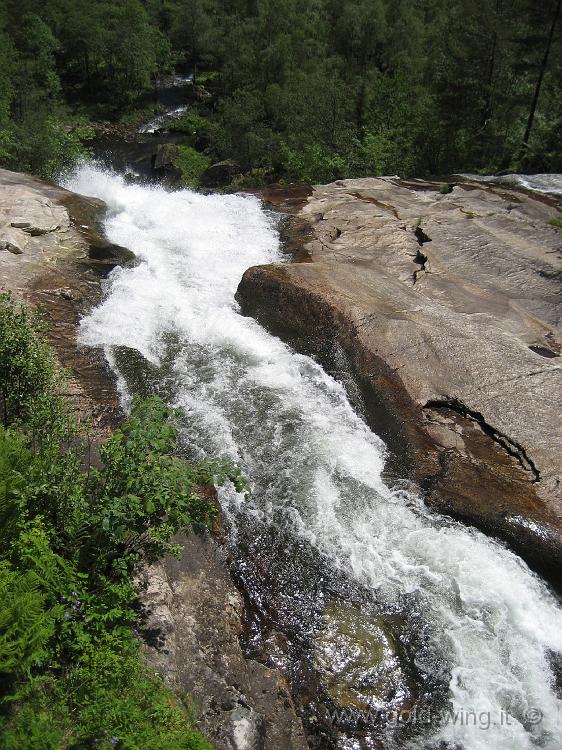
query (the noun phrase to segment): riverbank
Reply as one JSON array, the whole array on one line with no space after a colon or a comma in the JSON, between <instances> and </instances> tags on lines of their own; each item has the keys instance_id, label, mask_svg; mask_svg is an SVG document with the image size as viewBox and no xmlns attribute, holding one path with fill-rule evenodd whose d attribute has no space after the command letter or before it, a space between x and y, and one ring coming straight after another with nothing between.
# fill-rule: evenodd
<instances>
[{"instance_id":1,"label":"riverbank","mask_svg":"<svg viewBox=\"0 0 562 750\"><path fill-rule=\"evenodd\" d=\"M478 527L503 540L558 586L562 586L562 533L560 404L560 233L549 221L561 213L557 201L498 186L458 184L448 193L435 183L384 178L341 181L315 189L293 219L293 252L300 244L299 262L248 269L237 292L242 309L333 368L335 360L343 358L358 380L369 422L423 490L427 505Z\"/></svg>"},{"instance_id":2,"label":"riverbank","mask_svg":"<svg viewBox=\"0 0 562 750\"><path fill-rule=\"evenodd\" d=\"M189 708L195 715L201 730L221 749L232 750L257 747L258 740L264 747L297 750L307 747L285 678L280 673L245 657L239 642L245 619L243 601L230 576L228 558L219 541L209 534L193 534L178 540L185 547L182 562L165 561L146 570L141 593L151 645L146 646L146 657L180 696L189 695ZM49 327L49 340L70 375L68 395L73 403L75 416L83 423L89 435L91 460L96 463L97 447L124 418L120 405L114 374L109 370L102 349L80 346L77 340L77 323L101 301L103 281L114 266L135 262L132 252L107 241L100 232L106 206L99 200L78 195L27 175L0 170L0 243L11 243L0 255L0 288L35 308L42 308Z\"/></svg>"}]
</instances>

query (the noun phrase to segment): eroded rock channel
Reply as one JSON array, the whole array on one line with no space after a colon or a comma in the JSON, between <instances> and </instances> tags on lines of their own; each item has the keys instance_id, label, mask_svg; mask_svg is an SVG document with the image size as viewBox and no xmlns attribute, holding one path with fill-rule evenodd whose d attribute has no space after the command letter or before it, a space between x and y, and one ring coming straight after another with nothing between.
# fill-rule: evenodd
<instances>
[{"instance_id":1,"label":"eroded rock channel","mask_svg":"<svg viewBox=\"0 0 562 750\"><path fill-rule=\"evenodd\" d=\"M375 402L386 401L386 420L372 410L373 428L393 445L395 452L410 455L412 475L425 487L427 503L504 539L531 564L546 574L560 587L562 564L561 434L560 283L562 248L559 231L546 222L560 211L556 201L540 200L525 193L467 183L444 195L431 183L402 183L392 178L340 181L315 190L298 214L298 220L308 222L312 236L306 244L309 262L251 268L245 274L237 294L243 310L327 361L343 353L354 375Z\"/></svg>"},{"instance_id":2,"label":"eroded rock channel","mask_svg":"<svg viewBox=\"0 0 562 750\"><path fill-rule=\"evenodd\" d=\"M104 282L104 294L85 298L64 327L60 347L84 388L100 400L79 362L94 355L93 371L100 372L102 351L117 377L123 405L132 393L158 392L184 414L184 448L188 455L222 454L241 465L253 489L247 501L228 488L219 494L224 520L218 536L186 536L184 560L146 571L147 632L153 645L150 657L179 693L190 693L203 730L224 750L319 748L557 748L560 699L555 687L562 655L562 613L557 595L506 546L455 519L462 518L503 539L556 582L560 546L559 509L555 497L558 467L555 449L558 357L545 358L528 347L541 346L557 353L557 233L545 221L557 208L515 193L504 211L505 198L493 189L457 185L449 195L385 180L342 182L299 195L289 248L303 263L289 263L279 244L278 221L252 196L201 195L126 184L120 177L86 166L72 179L72 189L105 201L107 247L133 250L136 261L115 269ZM72 268L52 293L53 299L76 305L86 246L80 238L80 200L60 191L52 202L77 201L56 239L62 254L65 232L77 240L77 259L56 261L57 269ZM291 343L285 343L238 309L236 292L244 310ZM420 225L431 242L418 243L415 227ZM529 721L529 707L545 715L539 723ZM51 287L35 276L35 294ZM11 265L26 257L11 252ZM477 721L457 719L472 711ZM73 338L80 317L78 349ZM416 263L419 248L427 259Z\"/></svg>"}]
</instances>

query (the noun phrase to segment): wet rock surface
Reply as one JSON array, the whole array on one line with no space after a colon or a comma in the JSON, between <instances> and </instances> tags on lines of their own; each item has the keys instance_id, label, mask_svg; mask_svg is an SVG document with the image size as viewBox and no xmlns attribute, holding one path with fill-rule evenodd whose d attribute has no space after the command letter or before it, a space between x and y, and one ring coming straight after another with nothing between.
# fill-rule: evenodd
<instances>
[{"instance_id":1,"label":"wet rock surface","mask_svg":"<svg viewBox=\"0 0 562 750\"><path fill-rule=\"evenodd\" d=\"M187 693L192 701L202 729L221 748L228 750L290 749L299 750L307 747L300 721L296 715L288 686L280 672L254 660L245 658L240 646L244 605L242 598L229 576L224 551L210 535L191 535L177 539L185 548L181 561L170 559L145 571L146 590L142 600L147 612L146 626L155 646L147 652L150 662L167 676L168 682L180 696Z\"/></svg>"},{"instance_id":2,"label":"wet rock surface","mask_svg":"<svg viewBox=\"0 0 562 750\"><path fill-rule=\"evenodd\" d=\"M315 658L319 671L325 674L328 694L337 706L365 711L381 708L388 710L403 710L410 705L412 691L402 670L394 629L399 630L399 622L393 623L380 616L370 616L358 607L346 603L330 602L323 612L324 626L316 638L315 647Z\"/></svg>"},{"instance_id":3,"label":"wet rock surface","mask_svg":"<svg viewBox=\"0 0 562 750\"><path fill-rule=\"evenodd\" d=\"M249 268L239 286L238 297L243 309L304 350L319 357L324 364L343 356L363 391L366 416L401 461L397 473L409 473L421 485L427 503L503 539L560 587L562 580L561 432L560 293L562 242L560 231L547 222L561 211L555 200L505 188L458 183L450 193L440 193L438 184L385 178L341 181L315 189L295 218L304 250L297 259L305 262Z\"/></svg>"}]
</instances>

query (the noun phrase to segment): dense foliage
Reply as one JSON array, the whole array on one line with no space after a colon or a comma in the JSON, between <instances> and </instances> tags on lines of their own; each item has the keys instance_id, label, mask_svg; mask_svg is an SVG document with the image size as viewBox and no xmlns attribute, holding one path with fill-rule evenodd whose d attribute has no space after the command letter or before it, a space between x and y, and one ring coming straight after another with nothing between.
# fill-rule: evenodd
<instances>
[{"instance_id":1,"label":"dense foliage","mask_svg":"<svg viewBox=\"0 0 562 750\"><path fill-rule=\"evenodd\" d=\"M199 112L208 123L199 145L211 159L235 158L245 170L261 170L263 174L310 181L373 173L434 174L465 170L562 170L561 113L562 56L560 0L362 0L121 0L117 3L102 0L7 0L0 14L0 161L8 165L52 175L75 157L88 134L83 117L118 117L126 109L147 103L156 75L175 66L196 72L213 97ZM191 153L184 152L188 183L200 167Z\"/></svg>"},{"instance_id":2,"label":"dense foliage","mask_svg":"<svg viewBox=\"0 0 562 750\"><path fill-rule=\"evenodd\" d=\"M89 466L81 434L73 424L67 402L57 394L62 377L37 327L35 318L5 295L0 295L0 383L4 410L0 436L0 746L8 750L57 750L95 747L152 750L212 750L208 742L194 730L184 709L142 661L137 630L142 630L133 578L139 564L179 550L171 541L178 530L194 524L209 524L217 508L198 488L205 483L232 479L240 490L244 487L240 474L218 459L192 465L176 454L176 433L172 414L157 397L134 402L130 419L101 447L99 468Z\"/></svg>"}]
</instances>

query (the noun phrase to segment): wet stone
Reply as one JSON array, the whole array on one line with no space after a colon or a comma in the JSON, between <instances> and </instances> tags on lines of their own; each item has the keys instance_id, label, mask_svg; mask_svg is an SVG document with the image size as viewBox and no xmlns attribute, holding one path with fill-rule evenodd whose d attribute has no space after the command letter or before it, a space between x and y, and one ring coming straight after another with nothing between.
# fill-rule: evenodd
<instances>
[{"instance_id":1,"label":"wet stone","mask_svg":"<svg viewBox=\"0 0 562 750\"><path fill-rule=\"evenodd\" d=\"M345 603L331 602L324 612L325 627L315 640L315 665L324 676L328 694L337 706L361 711L378 710L400 710L410 705L413 697L411 687L402 669L394 633L385 618L362 611L359 607Z\"/></svg>"}]
</instances>

